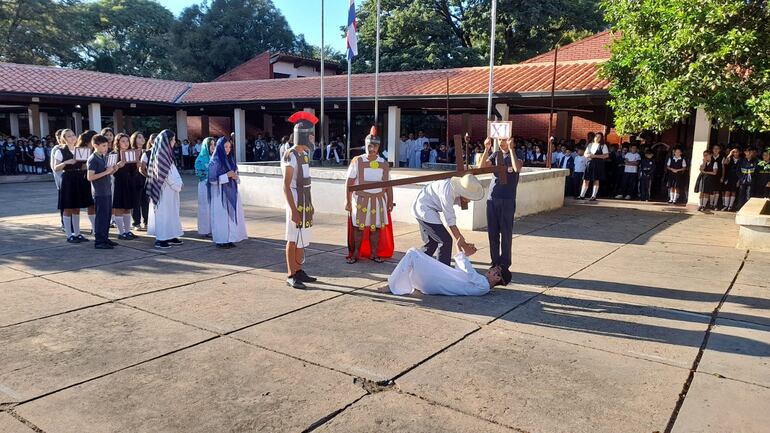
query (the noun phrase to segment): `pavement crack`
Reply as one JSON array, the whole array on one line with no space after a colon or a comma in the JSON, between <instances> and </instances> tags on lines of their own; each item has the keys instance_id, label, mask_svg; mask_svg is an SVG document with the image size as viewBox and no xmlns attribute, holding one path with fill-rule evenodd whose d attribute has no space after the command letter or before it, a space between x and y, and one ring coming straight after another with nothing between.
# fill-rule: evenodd
<instances>
[{"instance_id":1,"label":"pavement crack","mask_svg":"<svg viewBox=\"0 0 770 433\"><path fill-rule=\"evenodd\" d=\"M309 427L302 431L302 433L306 433L311 432L330 421L337 416L358 402L370 395L367 393L358 398L341 408L325 416L311 424Z\"/></svg>"},{"instance_id":2,"label":"pavement crack","mask_svg":"<svg viewBox=\"0 0 770 433\"><path fill-rule=\"evenodd\" d=\"M693 381L704 353L708 344L711 333L716 323L720 311L723 305L730 293L747 260L749 254L749 250L747 250L740 265L737 270L730 284L721 298L718 304L711 313L711 318L700 347L691 367L687 378L684 384L681 392L664 431L664 433L671 433L675 424Z\"/></svg>"},{"instance_id":3,"label":"pavement crack","mask_svg":"<svg viewBox=\"0 0 770 433\"><path fill-rule=\"evenodd\" d=\"M46 433L46 432L28 420L17 413L12 409L11 409L6 412L18 421L22 423L26 426L32 430L37 433Z\"/></svg>"},{"instance_id":4,"label":"pavement crack","mask_svg":"<svg viewBox=\"0 0 770 433\"><path fill-rule=\"evenodd\" d=\"M395 387L395 382L392 380L387 380L375 381L364 378L356 377L352 380L354 384L360 386L369 394L373 394L390 390Z\"/></svg>"}]
</instances>

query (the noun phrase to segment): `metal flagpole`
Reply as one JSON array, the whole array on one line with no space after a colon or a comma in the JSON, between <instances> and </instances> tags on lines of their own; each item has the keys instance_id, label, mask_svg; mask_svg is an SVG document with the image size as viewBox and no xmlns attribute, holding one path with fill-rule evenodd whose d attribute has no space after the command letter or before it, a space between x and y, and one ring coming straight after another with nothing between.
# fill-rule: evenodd
<instances>
[{"instance_id":1,"label":"metal flagpole","mask_svg":"<svg viewBox=\"0 0 770 433\"><path fill-rule=\"evenodd\" d=\"M377 0L376 7L376 43L375 66L375 88L374 111L374 123L379 129L378 120L378 105L379 83L379 69L380 47L380 17L381 13L380 4L380 0Z\"/></svg>"},{"instance_id":2,"label":"metal flagpole","mask_svg":"<svg viewBox=\"0 0 770 433\"><path fill-rule=\"evenodd\" d=\"M325 121L324 94L325 56L324 33L324 0L321 0L321 37L320 60L320 134L321 156L322 162L325 158L325 143L326 139L325 134Z\"/></svg>"},{"instance_id":3,"label":"metal flagpole","mask_svg":"<svg viewBox=\"0 0 770 433\"><path fill-rule=\"evenodd\" d=\"M490 44L489 67L488 99L487 116L488 121L492 121L492 103L493 97L494 75L495 47L496 19L497 0L492 0L491 15ZM499 144L497 138L494 141L494 150L499 151ZM501 120L507 120L506 118Z\"/></svg>"},{"instance_id":4,"label":"metal flagpole","mask_svg":"<svg viewBox=\"0 0 770 433\"><path fill-rule=\"evenodd\" d=\"M552 164L553 144L551 139L552 133L552 128L554 109L555 87L557 70L558 48L558 43L554 51L554 59L552 75L551 97L550 104L550 114L548 127L547 142L547 155L546 168L551 168Z\"/></svg>"},{"instance_id":5,"label":"metal flagpole","mask_svg":"<svg viewBox=\"0 0 770 433\"><path fill-rule=\"evenodd\" d=\"M352 130L351 121L351 60L352 59L348 58L348 66L347 89L347 152L347 160L350 161L351 141L351 134Z\"/></svg>"}]
</instances>

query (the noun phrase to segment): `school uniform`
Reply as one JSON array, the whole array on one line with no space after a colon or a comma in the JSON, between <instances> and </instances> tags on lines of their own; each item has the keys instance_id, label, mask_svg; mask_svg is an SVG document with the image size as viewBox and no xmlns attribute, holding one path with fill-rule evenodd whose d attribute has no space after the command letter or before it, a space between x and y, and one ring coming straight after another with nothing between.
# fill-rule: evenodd
<instances>
[{"instance_id":1,"label":"school uniform","mask_svg":"<svg viewBox=\"0 0 770 433\"><path fill-rule=\"evenodd\" d=\"M499 266L505 269L510 268L512 261L512 242L514 219L516 208L517 188L519 180L519 173L513 170L513 165L509 152L504 152L503 157L503 164L508 167L506 184L502 184L499 180L499 173L495 173L490 185L490 191L486 209L488 238L490 247L491 266ZM497 152L493 152L487 160L493 165L497 167Z\"/></svg>"},{"instance_id":2,"label":"school uniform","mask_svg":"<svg viewBox=\"0 0 770 433\"><path fill-rule=\"evenodd\" d=\"M626 165L624 164L621 194L627 197L634 195L637 189L638 173L639 166L633 165ZM628 152L625 156L624 159L626 163L641 162L641 156L637 153Z\"/></svg>"},{"instance_id":3,"label":"school uniform","mask_svg":"<svg viewBox=\"0 0 770 433\"><path fill-rule=\"evenodd\" d=\"M137 197L137 204L132 212L133 225L138 228L143 221L145 228L148 224L149 212L149 198L146 189L146 179L140 172L136 179ZM151 153L151 150L147 150L142 153L141 161L146 168L148 166Z\"/></svg>"},{"instance_id":4,"label":"school uniform","mask_svg":"<svg viewBox=\"0 0 770 433\"><path fill-rule=\"evenodd\" d=\"M770 162L762 160L758 162L755 177L755 184L752 193L752 197L765 198L770 198L770 188L767 186L770 181Z\"/></svg>"},{"instance_id":5,"label":"school uniform","mask_svg":"<svg viewBox=\"0 0 770 433\"><path fill-rule=\"evenodd\" d=\"M587 162L584 179L591 182L598 181L605 181L605 161L601 159L588 159L586 156ZM600 155L609 154L609 150L605 144L591 143L586 150L585 153L589 155Z\"/></svg>"},{"instance_id":6,"label":"school uniform","mask_svg":"<svg viewBox=\"0 0 770 433\"><path fill-rule=\"evenodd\" d=\"M117 170L113 175L113 209L133 209L137 203L138 197L138 192L136 186L136 177L140 175L137 168L137 164L130 163Z\"/></svg>"},{"instance_id":7,"label":"school uniform","mask_svg":"<svg viewBox=\"0 0 770 433\"><path fill-rule=\"evenodd\" d=\"M573 155L574 165L574 170L572 175L570 178L571 183L574 197L578 198L581 191L582 183L584 179L588 161L584 156L578 155Z\"/></svg>"},{"instance_id":8,"label":"school uniform","mask_svg":"<svg viewBox=\"0 0 770 433\"><path fill-rule=\"evenodd\" d=\"M312 239L312 227L314 211L312 204L311 191L311 184L312 182L309 161L309 155L305 152L300 152L295 149L289 149L284 157L281 161L281 166L285 170L290 166L293 170L293 176L290 184L290 188L295 205L300 214L301 219L299 224L295 224L292 220L292 209L287 205L286 212L286 224L285 239L289 242L294 242L298 248L302 249L310 246Z\"/></svg>"},{"instance_id":9,"label":"school uniform","mask_svg":"<svg viewBox=\"0 0 770 433\"><path fill-rule=\"evenodd\" d=\"M95 241L95 246L105 245L110 243L108 237L112 212L112 176L105 176L94 181L90 182L96 210L94 229ZM87 162L87 169L97 174L104 172L107 168L107 157L98 153L92 153Z\"/></svg>"},{"instance_id":10,"label":"school uniform","mask_svg":"<svg viewBox=\"0 0 770 433\"><path fill-rule=\"evenodd\" d=\"M544 167L545 165L545 154L539 153L533 153L531 158L530 163L533 166L540 167Z\"/></svg>"},{"instance_id":11,"label":"school uniform","mask_svg":"<svg viewBox=\"0 0 770 433\"><path fill-rule=\"evenodd\" d=\"M667 188L674 188L681 189L686 186L686 182L687 172L685 171L675 173L669 172L668 180L666 184ZM680 169L687 168L687 162L682 158L678 158L674 156L669 158L666 165L672 169Z\"/></svg>"},{"instance_id":12,"label":"school uniform","mask_svg":"<svg viewBox=\"0 0 770 433\"><path fill-rule=\"evenodd\" d=\"M86 177L86 162L80 161L64 167L62 175L60 209L80 209L92 206L94 202L91 190L91 186ZM68 146L60 147L58 154L57 164L74 158L74 154L70 150Z\"/></svg>"},{"instance_id":13,"label":"school uniform","mask_svg":"<svg viewBox=\"0 0 770 433\"><path fill-rule=\"evenodd\" d=\"M568 156L563 155L556 163L556 167L563 169L568 169L570 173L565 180L565 196L573 196L575 193L575 186L572 181L572 177L574 173L575 165L574 155L571 154Z\"/></svg>"},{"instance_id":14,"label":"school uniform","mask_svg":"<svg viewBox=\"0 0 770 433\"><path fill-rule=\"evenodd\" d=\"M701 172L696 179L695 192L703 194L710 195L714 193L719 182L717 175L709 174ZM710 162L701 164L701 170L711 172L718 170L719 162L711 160Z\"/></svg>"},{"instance_id":15,"label":"school uniform","mask_svg":"<svg viewBox=\"0 0 770 433\"><path fill-rule=\"evenodd\" d=\"M756 157L750 160L744 157L739 163L740 173L740 178L738 184L739 186L737 202L737 209L740 209L752 196L752 190L754 185L757 166L759 161Z\"/></svg>"},{"instance_id":16,"label":"school uniform","mask_svg":"<svg viewBox=\"0 0 770 433\"><path fill-rule=\"evenodd\" d=\"M736 195L739 189L739 184L741 177L741 172L740 165L741 159L729 157L726 160L727 165L724 167L725 173L724 191L732 193Z\"/></svg>"},{"instance_id":17,"label":"school uniform","mask_svg":"<svg viewBox=\"0 0 770 433\"><path fill-rule=\"evenodd\" d=\"M645 201L651 200L651 189L653 176L655 175L656 169L656 165L653 159L644 158L640 163L639 190L640 200Z\"/></svg>"}]
</instances>

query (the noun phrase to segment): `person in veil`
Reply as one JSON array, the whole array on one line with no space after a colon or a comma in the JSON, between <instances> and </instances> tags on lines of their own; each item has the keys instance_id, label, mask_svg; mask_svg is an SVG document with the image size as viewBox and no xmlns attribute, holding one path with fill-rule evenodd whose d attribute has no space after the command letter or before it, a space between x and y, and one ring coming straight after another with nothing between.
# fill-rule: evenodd
<instances>
[{"instance_id":1,"label":"person in veil","mask_svg":"<svg viewBox=\"0 0 770 433\"><path fill-rule=\"evenodd\" d=\"M235 247L234 243L248 238L245 224L243 207L238 192L239 178L237 172L237 166L230 139L226 137L220 137L217 143L208 168L208 178L210 191L211 221L211 228L213 240L218 248L231 248Z\"/></svg>"},{"instance_id":2,"label":"person in veil","mask_svg":"<svg viewBox=\"0 0 770 433\"><path fill-rule=\"evenodd\" d=\"M173 246L183 245L183 241L178 238L183 235L183 231L180 218L180 201L179 194L183 186L183 181L174 162L174 147L176 143L176 137L173 131L164 130L156 137L148 165L147 194L150 199L148 234L156 237L155 247L161 249L167 249Z\"/></svg>"},{"instance_id":3,"label":"person in veil","mask_svg":"<svg viewBox=\"0 0 770 433\"><path fill-rule=\"evenodd\" d=\"M198 186L198 209L197 218L198 234L204 237L211 238L211 215L209 175L209 165L215 146L215 141L213 137L208 137L203 140L200 151L195 161L195 172L199 181Z\"/></svg>"}]
</instances>

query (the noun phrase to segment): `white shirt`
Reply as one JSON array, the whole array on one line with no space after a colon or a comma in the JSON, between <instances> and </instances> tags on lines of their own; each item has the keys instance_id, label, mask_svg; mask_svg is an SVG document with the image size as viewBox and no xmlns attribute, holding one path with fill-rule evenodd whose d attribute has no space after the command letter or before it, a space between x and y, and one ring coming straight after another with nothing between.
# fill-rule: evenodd
<instances>
[{"instance_id":1,"label":"white shirt","mask_svg":"<svg viewBox=\"0 0 770 433\"><path fill-rule=\"evenodd\" d=\"M674 157L670 157L667 162L667 166L671 166L672 165L672 161L674 162L678 162L679 160L683 160L682 163L682 168L687 168L687 164L685 159L684 161L683 158Z\"/></svg>"},{"instance_id":2,"label":"white shirt","mask_svg":"<svg viewBox=\"0 0 770 433\"><path fill-rule=\"evenodd\" d=\"M185 144L183 143L181 147L183 157L184 156L189 156L189 148L190 148L189 144Z\"/></svg>"},{"instance_id":3,"label":"white shirt","mask_svg":"<svg viewBox=\"0 0 770 433\"><path fill-rule=\"evenodd\" d=\"M552 164L554 164L558 163L564 155L562 152L557 151L552 153Z\"/></svg>"},{"instance_id":4,"label":"white shirt","mask_svg":"<svg viewBox=\"0 0 770 433\"><path fill-rule=\"evenodd\" d=\"M399 161L402 162L406 162L408 159L408 148L409 142L405 140L404 141L400 141L399 154Z\"/></svg>"},{"instance_id":5,"label":"white shirt","mask_svg":"<svg viewBox=\"0 0 770 433\"><path fill-rule=\"evenodd\" d=\"M442 224L439 212L443 213L447 224L450 226L456 226L456 218L453 206L459 202L451 185L450 178L445 180L435 181L425 186L419 193L412 207L411 213L413 217L428 223L437 224Z\"/></svg>"},{"instance_id":6,"label":"white shirt","mask_svg":"<svg viewBox=\"0 0 770 433\"><path fill-rule=\"evenodd\" d=\"M641 161L641 156L637 153L632 153L630 152L625 155L625 161L628 162L636 162ZM638 171L638 166L634 166L626 165L624 169L625 174L626 173L637 173Z\"/></svg>"},{"instance_id":7,"label":"white shirt","mask_svg":"<svg viewBox=\"0 0 770 433\"><path fill-rule=\"evenodd\" d=\"M194 147L194 153L199 154L201 152L202 148L202 144L200 143L196 143Z\"/></svg>"},{"instance_id":8,"label":"white shirt","mask_svg":"<svg viewBox=\"0 0 770 433\"><path fill-rule=\"evenodd\" d=\"M589 145L584 154L585 155L594 155L598 152L600 147L601 147L602 151L602 154L606 155L610 154L608 148L605 144L601 144L597 143L594 142Z\"/></svg>"},{"instance_id":9,"label":"white shirt","mask_svg":"<svg viewBox=\"0 0 770 433\"><path fill-rule=\"evenodd\" d=\"M415 248L411 248L401 260L398 265L388 279L389 288L392 293L399 295L411 294L416 289L426 295L471 296L478 296L486 294L490 291L488 279L484 276L475 271L469 259L461 252L454 257L456 267L452 268L432 258Z\"/></svg>"},{"instance_id":10,"label":"white shirt","mask_svg":"<svg viewBox=\"0 0 770 433\"><path fill-rule=\"evenodd\" d=\"M41 162L45 161L45 149L42 147L35 147L34 152L33 150L34 160L36 162Z\"/></svg>"},{"instance_id":11,"label":"white shirt","mask_svg":"<svg viewBox=\"0 0 770 433\"><path fill-rule=\"evenodd\" d=\"M580 173L585 172L586 167L587 163L587 159L584 156L576 155L574 157L574 162L575 166L574 171Z\"/></svg>"}]
</instances>

